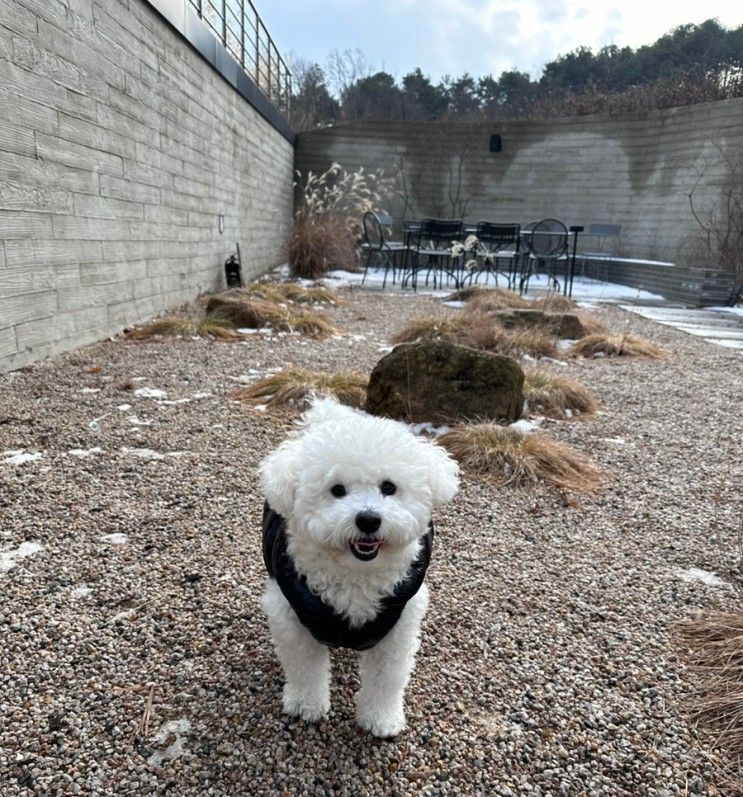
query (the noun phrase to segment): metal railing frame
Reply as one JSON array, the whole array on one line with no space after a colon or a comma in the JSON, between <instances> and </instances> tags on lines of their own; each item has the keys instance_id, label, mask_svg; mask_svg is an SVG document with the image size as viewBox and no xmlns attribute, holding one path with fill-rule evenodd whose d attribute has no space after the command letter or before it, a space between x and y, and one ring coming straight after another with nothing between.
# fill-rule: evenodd
<instances>
[{"instance_id":1,"label":"metal railing frame","mask_svg":"<svg viewBox=\"0 0 743 797\"><path fill-rule=\"evenodd\" d=\"M238 63L266 97L285 117L289 116L292 83L292 75L251 0L188 0L203 22Z\"/></svg>"}]
</instances>

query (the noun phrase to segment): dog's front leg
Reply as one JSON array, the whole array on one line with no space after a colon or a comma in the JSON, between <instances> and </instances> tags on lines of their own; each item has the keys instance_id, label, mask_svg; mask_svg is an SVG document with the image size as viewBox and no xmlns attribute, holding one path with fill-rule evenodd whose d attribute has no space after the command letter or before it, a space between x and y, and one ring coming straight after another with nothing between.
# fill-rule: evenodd
<instances>
[{"instance_id":1,"label":"dog's front leg","mask_svg":"<svg viewBox=\"0 0 743 797\"><path fill-rule=\"evenodd\" d=\"M420 625L428 604L428 592L425 583L406 606L397 624L377 645L360 655L360 671L361 687L355 697L357 710L356 719L361 727L379 737L393 737L405 729L404 692L413 669L415 656L420 644Z\"/></svg>"},{"instance_id":2,"label":"dog's front leg","mask_svg":"<svg viewBox=\"0 0 743 797\"><path fill-rule=\"evenodd\" d=\"M330 707L330 661L328 649L316 641L305 627L301 625L296 615L275 581L271 579L267 584L263 599L263 607L267 615L273 643L284 671L283 709L285 713L313 722L320 720L328 714Z\"/></svg>"}]
</instances>

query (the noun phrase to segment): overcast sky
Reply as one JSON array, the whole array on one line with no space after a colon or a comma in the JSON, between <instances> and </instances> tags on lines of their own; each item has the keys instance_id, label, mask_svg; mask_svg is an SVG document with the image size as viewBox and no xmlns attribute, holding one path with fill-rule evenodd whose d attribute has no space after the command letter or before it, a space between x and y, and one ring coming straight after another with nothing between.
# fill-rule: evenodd
<instances>
[{"instance_id":1,"label":"overcast sky","mask_svg":"<svg viewBox=\"0 0 743 797\"><path fill-rule=\"evenodd\" d=\"M611 43L635 47L650 42L677 25L716 17L729 28L743 24L743 4L738 0L674 0L664 3L657 0L288 0L256 0L255 4L282 54L292 52L323 64L333 49L360 48L378 68L386 69L398 78L418 66L436 80L446 73L457 76L467 71L477 76L515 68L537 75L544 64L582 44L596 49Z\"/></svg>"}]
</instances>

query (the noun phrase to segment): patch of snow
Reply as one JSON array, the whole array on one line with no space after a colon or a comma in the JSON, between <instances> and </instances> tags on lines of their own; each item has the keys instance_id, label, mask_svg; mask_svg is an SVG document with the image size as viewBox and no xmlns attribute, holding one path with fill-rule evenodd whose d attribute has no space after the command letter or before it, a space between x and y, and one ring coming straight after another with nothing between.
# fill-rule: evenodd
<instances>
[{"instance_id":1,"label":"patch of snow","mask_svg":"<svg viewBox=\"0 0 743 797\"><path fill-rule=\"evenodd\" d=\"M93 419L88 425L91 430L96 432L100 430L100 421L107 417L108 413Z\"/></svg>"},{"instance_id":2,"label":"patch of snow","mask_svg":"<svg viewBox=\"0 0 743 797\"><path fill-rule=\"evenodd\" d=\"M393 350L393 346L386 345L388 346L381 346L377 348L377 352L381 353L385 353L385 354L390 352Z\"/></svg>"},{"instance_id":3,"label":"patch of snow","mask_svg":"<svg viewBox=\"0 0 743 797\"><path fill-rule=\"evenodd\" d=\"M6 550L0 551L0 573L6 573L23 559L34 555L43 550L43 546L39 542L33 541L29 541L21 544L15 549Z\"/></svg>"},{"instance_id":4,"label":"patch of snow","mask_svg":"<svg viewBox=\"0 0 743 797\"><path fill-rule=\"evenodd\" d=\"M127 544L129 539L127 534L123 533L112 533L101 536L99 539L100 541L108 544L117 545L122 545Z\"/></svg>"},{"instance_id":5,"label":"patch of snow","mask_svg":"<svg viewBox=\"0 0 743 797\"><path fill-rule=\"evenodd\" d=\"M129 380L132 382L142 382L147 380L147 377L134 377Z\"/></svg>"},{"instance_id":6,"label":"patch of snow","mask_svg":"<svg viewBox=\"0 0 743 797\"><path fill-rule=\"evenodd\" d=\"M37 452L27 452L22 449L20 450L12 450L3 452L1 456L5 457L0 462L0 464L11 465L16 466L39 460L43 457L43 453Z\"/></svg>"},{"instance_id":7,"label":"patch of snow","mask_svg":"<svg viewBox=\"0 0 743 797\"><path fill-rule=\"evenodd\" d=\"M97 393L101 391L101 388L95 388L83 387L80 392L83 394L93 394Z\"/></svg>"},{"instance_id":8,"label":"patch of snow","mask_svg":"<svg viewBox=\"0 0 743 797\"><path fill-rule=\"evenodd\" d=\"M602 358L606 357L606 353L604 352L598 351L600 352L596 352L591 356L594 358Z\"/></svg>"},{"instance_id":9,"label":"patch of snow","mask_svg":"<svg viewBox=\"0 0 743 797\"><path fill-rule=\"evenodd\" d=\"M131 404L122 404L117 406L117 410L121 411L122 412L126 412L130 410L132 406Z\"/></svg>"},{"instance_id":10,"label":"patch of snow","mask_svg":"<svg viewBox=\"0 0 743 797\"><path fill-rule=\"evenodd\" d=\"M129 419L129 423L136 426L150 426L153 422L149 420L143 420L136 416L131 416Z\"/></svg>"},{"instance_id":11,"label":"patch of snow","mask_svg":"<svg viewBox=\"0 0 743 797\"><path fill-rule=\"evenodd\" d=\"M731 588L730 584L711 572L700 568L691 567L687 569L676 568L673 573L686 582L701 582L710 587L725 588Z\"/></svg>"},{"instance_id":12,"label":"patch of snow","mask_svg":"<svg viewBox=\"0 0 743 797\"><path fill-rule=\"evenodd\" d=\"M185 744L187 740L187 736L191 728L190 722L186 719L177 719L179 720L169 721L162 726L153 738L153 743L158 744L164 744L169 737L174 736L175 740L164 750L153 753L148 759L148 765L155 767L159 767L166 761L171 761L180 757L185 751Z\"/></svg>"},{"instance_id":13,"label":"patch of snow","mask_svg":"<svg viewBox=\"0 0 743 797\"><path fill-rule=\"evenodd\" d=\"M86 584L82 584L72 588L70 592L71 597L76 598L82 598L86 597L91 594L92 590L91 587Z\"/></svg>"},{"instance_id":14,"label":"patch of snow","mask_svg":"<svg viewBox=\"0 0 743 797\"><path fill-rule=\"evenodd\" d=\"M461 301L454 300L450 301L444 301L442 304L446 306L459 309L465 307L466 302Z\"/></svg>"},{"instance_id":15,"label":"patch of snow","mask_svg":"<svg viewBox=\"0 0 743 797\"><path fill-rule=\"evenodd\" d=\"M207 391L202 391L204 392L198 392L194 394L193 393L192 399L196 400L200 400L208 398L212 396L213 394L212 393Z\"/></svg>"},{"instance_id":16,"label":"patch of snow","mask_svg":"<svg viewBox=\"0 0 743 797\"><path fill-rule=\"evenodd\" d=\"M103 453L103 449L99 447L95 447L88 449L74 449L67 451L68 455L78 458L85 458L91 455Z\"/></svg>"},{"instance_id":17,"label":"patch of snow","mask_svg":"<svg viewBox=\"0 0 743 797\"><path fill-rule=\"evenodd\" d=\"M549 363L561 366L562 367L568 367L568 363L563 361L548 357L543 357L542 360L543 363Z\"/></svg>"},{"instance_id":18,"label":"patch of snow","mask_svg":"<svg viewBox=\"0 0 743 797\"><path fill-rule=\"evenodd\" d=\"M610 443L616 445L624 445L626 441L624 437L607 437L609 438L604 438L604 442Z\"/></svg>"},{"instance_id":19,"label":"patch of snow","mask_svg":"<svg viewBox=\"0 0 743 797\"><path fill-rule=\"evenodd\" d=\"M122 447L121 449L122 453L144 459L153 460L160 460L164 459L164 455L158 452L148 448L138 448Z\"/></svg>"},{"instance_id":20,"label":"patch of snow","mask_svg":"<svg viewBox=\"0 0 743 797\"><path fill-rule=\"evenodd\" d=\"M134 395L140 398L167 399L167 392L161 389L155 388L143 387L135 390Z\"/></svg>"},{"instance_id":21,"label":"patch of snow","mask_svg":"<svg viewBox=\"0 0 743 797\"><path fill-rule=\"evenodd\" d=\"M180 398L182 399L170 400L157 400L157 403L160 405L170 406L179 405L192 402L190 398Z\"/></svg>"},{"instance_id":22,"label":"patch of snow","mask_svg":"<svg viewBox=\"0 0 743 797\"><path fill-rule=\"evenodd\" d=\"M257 404L259 405L254 405L252 409L259 412L266 412L267 408L267 404Z\"/></svg>"},{"instance_id":23,"label":"patch of snow","mask_svg":"<svg viewBox=\"0 0 743 797\"><path fill-rule=\"evenodd\" d=\"M529 434L537 430L539 426L538 422L534 420L521 419L510 424L508 428L521 432L523 434Z\"/></svg>"},{"instance_id":24,"label":"patch of snow","mask_svg":"<svg viewBox=\"0 0 743 797\"><path fill-rule=\"evenodd\" d=\"M566 350L570 348L576 341L572 339L562 339L558 341L558 348L561 350Z\"/></svg>"}]
</instances>

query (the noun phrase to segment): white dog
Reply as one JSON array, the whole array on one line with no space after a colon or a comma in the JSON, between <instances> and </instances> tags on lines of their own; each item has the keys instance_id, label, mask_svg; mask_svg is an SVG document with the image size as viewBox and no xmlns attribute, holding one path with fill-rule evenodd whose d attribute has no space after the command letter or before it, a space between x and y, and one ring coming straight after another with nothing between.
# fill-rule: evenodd
<instances>
[{"instance_id":1,"label":"white dog","mask_svg":"<svg viewBox=\"0 0 743 797\"><path fill-rule=\"evenodd\" d=\"M458 467L441 446L413 434L403 423L371 416L341 405L331 399L316 400L304 417L302 430L265 459L259 468L265 499L263 555L269 574L263 601L276 651L285 672L283 711L313 722L325 717L330 709L330 664L328 646L359 649L361 687L356 696L357 723L379 737L393 737L405 728L404 693L419 645L419 630L429 599L423 579L430 557L433 537L432 510L453 498L458 488Z\"/></svg>"}]
</instances>

